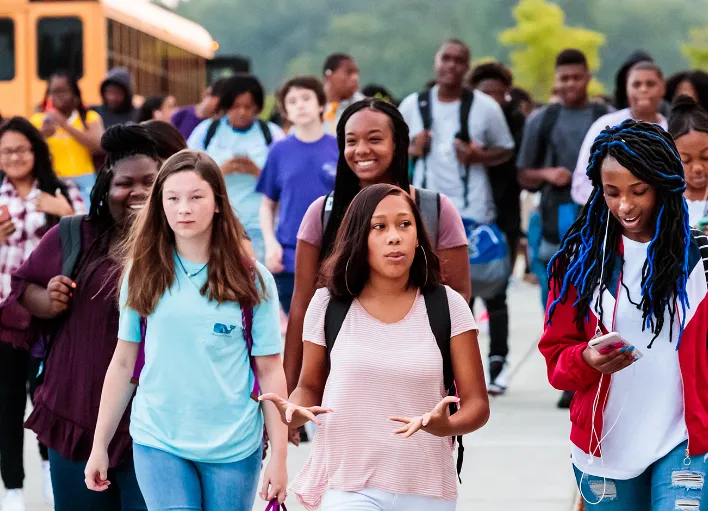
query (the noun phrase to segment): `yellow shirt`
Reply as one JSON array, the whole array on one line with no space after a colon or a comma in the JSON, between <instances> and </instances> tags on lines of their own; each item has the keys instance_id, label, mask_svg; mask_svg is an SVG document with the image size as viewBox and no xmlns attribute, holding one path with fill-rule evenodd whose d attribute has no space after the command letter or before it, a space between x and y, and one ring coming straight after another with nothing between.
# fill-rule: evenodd
<instances>
[{"instance_id":1,"label":"yellow shirt","mask_svg":"<svg viewBox=\"0 0 708 511\"><path fill-rule=\"evenodd\" d=\"M84 146L76 140L65 130L57 127L55 134L47 138L54 169L58 177L69 178L94 173L94 167L91 152ZM77 112L75 112L69 120L71 126L82 131L86 130ZM29 119L35 127L40 128L44 119L44 113L36 113ZM88 124L101 120L99 114L93 111L88 111L86 120Z\"/></svg>"}]
</instances>

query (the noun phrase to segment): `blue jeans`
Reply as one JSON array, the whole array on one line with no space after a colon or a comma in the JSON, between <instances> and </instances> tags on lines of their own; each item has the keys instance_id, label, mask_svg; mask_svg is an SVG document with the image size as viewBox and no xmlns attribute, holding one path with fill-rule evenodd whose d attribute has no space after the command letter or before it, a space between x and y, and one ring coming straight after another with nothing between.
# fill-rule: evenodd
<instances>
[{"instance_id":1,"label":"blue jeans","mask_svg":"<svg viewBox=\"0 0 708 511\"><path fill-rule=\"evenodd\" d=\"M137 478L150 511L250 511L254 504L262 461L260 448L246 459L232 463L206 463L187 460L154 448L135 444L134 453Z\"/></svg>"},{"instance_id":2,"label":"blue jeans","mask_svg":"<svg viewBox=\"0 0 708 511\"><path fill-rule=\"evenodd\" d=\"M600 477L583 475L574 465L575 476L578 483L582 480L582 491L588 511L672 511L677 510L708 511L708 491L704 486L707 464L703 455L690 457L691 462L688 466L684 465L686 441L678 446L668 454L653 464L640 476L627 480L604 479ZM599 501L604 493L604 498L597 504L592 503Z\"/></svg>"},{"instance_id":3,"label":"blue jeans","mask_svg":"<svg viewBox=\"0 0 708 511\"><path fill-rule=\"evenodd\" d=\"M49 449L49 457L51 477L55 502L54 511L144 511L148 509L139 488L132 459L126 461L117 467L108 471L108 478L111 483L109 489L103 492L93 492L86 487L84 473L86 462L78 461L71 461L64 458L56 451Z\"/></svg>"},{"instance_id":4,"label":"blue jeans","mask_svg":"<svg viewBox=\"0 0 708 511\"><path fill-rule=\"evenodd\" d=\"M549 285L547 272L548 260L543 260L539 258L539 253L542 241L542 233L541 218L538 211L534 211L529 218L529 224L527 232L528 249L528 253L530 264L530 271L536 276L539 281L542 305L545 313L549 291Z\"/></svg>"},{"instance_id":5,"label":"blue jeans","mask_svg":"<svg viewBox=\"0 0 708 511\"><path fill-rule=\"evenodd\" d=\"M281 306L283 310L286 314L289 314L294 287L294 274L292 273L283 272L278 274L273 275L277 286L278 294Z\"/></svg>"}]
</instances>

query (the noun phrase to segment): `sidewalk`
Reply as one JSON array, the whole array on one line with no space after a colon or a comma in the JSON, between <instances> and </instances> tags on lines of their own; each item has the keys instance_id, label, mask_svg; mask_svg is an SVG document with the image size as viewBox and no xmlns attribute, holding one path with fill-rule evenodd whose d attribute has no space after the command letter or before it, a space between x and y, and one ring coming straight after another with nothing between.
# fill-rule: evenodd
<instances>
[{"instance_id":1,"label":"sidewalk","mask_svg":"<svg viewBox=\"0 0 708 511\"><path fill-rule=\"evenodd\" d=\"M465 438L465 461L457 511L571 511L574 495L574 481L570 464L569 423L566 411L559 411L554 407L559 394L548 385L543 360L536 348L542 321L537 288L517 281L510 287L510 324L512 380L508 394L492 401L491 420L482 430ZM41 495L41 476L39 459L32 434L28 431L25 444L27 477L26 490L29 511L50 511L50 507L44 504ZM294 477L304 464L309 453L309 447L295 448L291 446L289 458L290 477ZM304 511L294 498L289 498L288 511ZM482 353L487 351L488 341L486 335L481 335ZM257 499L253 511L263 511L265 504ZM5 493L0 488L0 498Z\"/></svg>"}]
</instances>

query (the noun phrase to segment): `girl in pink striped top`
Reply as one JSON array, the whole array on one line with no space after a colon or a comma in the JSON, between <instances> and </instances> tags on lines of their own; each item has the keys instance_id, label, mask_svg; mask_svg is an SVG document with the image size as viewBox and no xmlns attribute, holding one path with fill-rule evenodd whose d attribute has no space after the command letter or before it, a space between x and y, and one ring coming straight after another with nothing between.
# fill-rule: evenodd
<instances>
[{"instance_id":1,"label":"girl in pink striped top","mask_svg":"<svg viewBox=\"0 0 708 511\"><path fill-rule=\"evenodd\" d=\"M465 299L449 288L440 286L440 263L422 226L420 215L410 196L394 185L380 184L364 188L351 203L339 231L332 255L323 266L323 288L316 292L305 317L303 368L299 383L288 401L271 393L261 398L275 402L285 423L295 428L311 420L319 425L309 461L290 487L307 510L337 511L354 509L364 511L454 511L457 497L452 437L476 431L488 421L489 409L475 323ZM444 380L444 343L438 345L429 320L427 300L436 290L444 291L450 314L449 358L459 397L449 397ZM324 325L330 299L350 304L334 344L330 334L328 350ZM447 405L460 402L460 410L451 417ZM327 324L331 332L331 314Z\"/></svg>"}]
</instances>

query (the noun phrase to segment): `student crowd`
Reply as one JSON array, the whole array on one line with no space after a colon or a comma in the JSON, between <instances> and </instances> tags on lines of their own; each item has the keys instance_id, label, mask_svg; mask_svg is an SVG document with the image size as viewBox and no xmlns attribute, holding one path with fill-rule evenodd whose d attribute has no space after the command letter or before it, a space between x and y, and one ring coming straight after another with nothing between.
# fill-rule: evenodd
<instances>
[{"instance_id":1,"label":"student crowd","mask_svg":"<svg viewBox=\"0 0 708 511\"><path fill-rule=\"evenodd\" d=\"M399 103L381 86L360 87L356 60L344 53L327 57L320 78L298 75L280 87L272 120L261 119L266 95L256 76L239 74L211 83L199 104L177 108L173 96L148 97L137 109L126 69L111 69L101 87L102 106L86 108L76 79L63 71L50 76L42 107L28 120L16 116L0 124L0 470L6 490L1 511L24 511L23 428L35 431L43 461L44 497L58 511L125 510L251 510L266 453L261 497L276 511L290 490L308 510L455 510L464 436L484 426L489 416L488 394L503 395L508 387L509 321L506 290L518 255L525 256L527 280L538 281L546 316L540 344L552 386L564 392L558 406L570 409L573 470L588 510L708 510L704 486L708 448L708 284L708 75L699 71L682 72L666 80L658 64L641 51L631 56L617 75L615 98L588 98L590 73L584 53L571 48L558 53L551 101L539 107L514 83L509 69L493 61L470 70L470 51L462 40L445 40L434 56L435 80ZM291 482L286 469L287 444L308 441L306 422L317 424L309 461ZM473 314L476 299L483 301L490 340L488 361L482 364ZM28 391L33 410L24 422Z\"/></svg>"}]
</instances>

